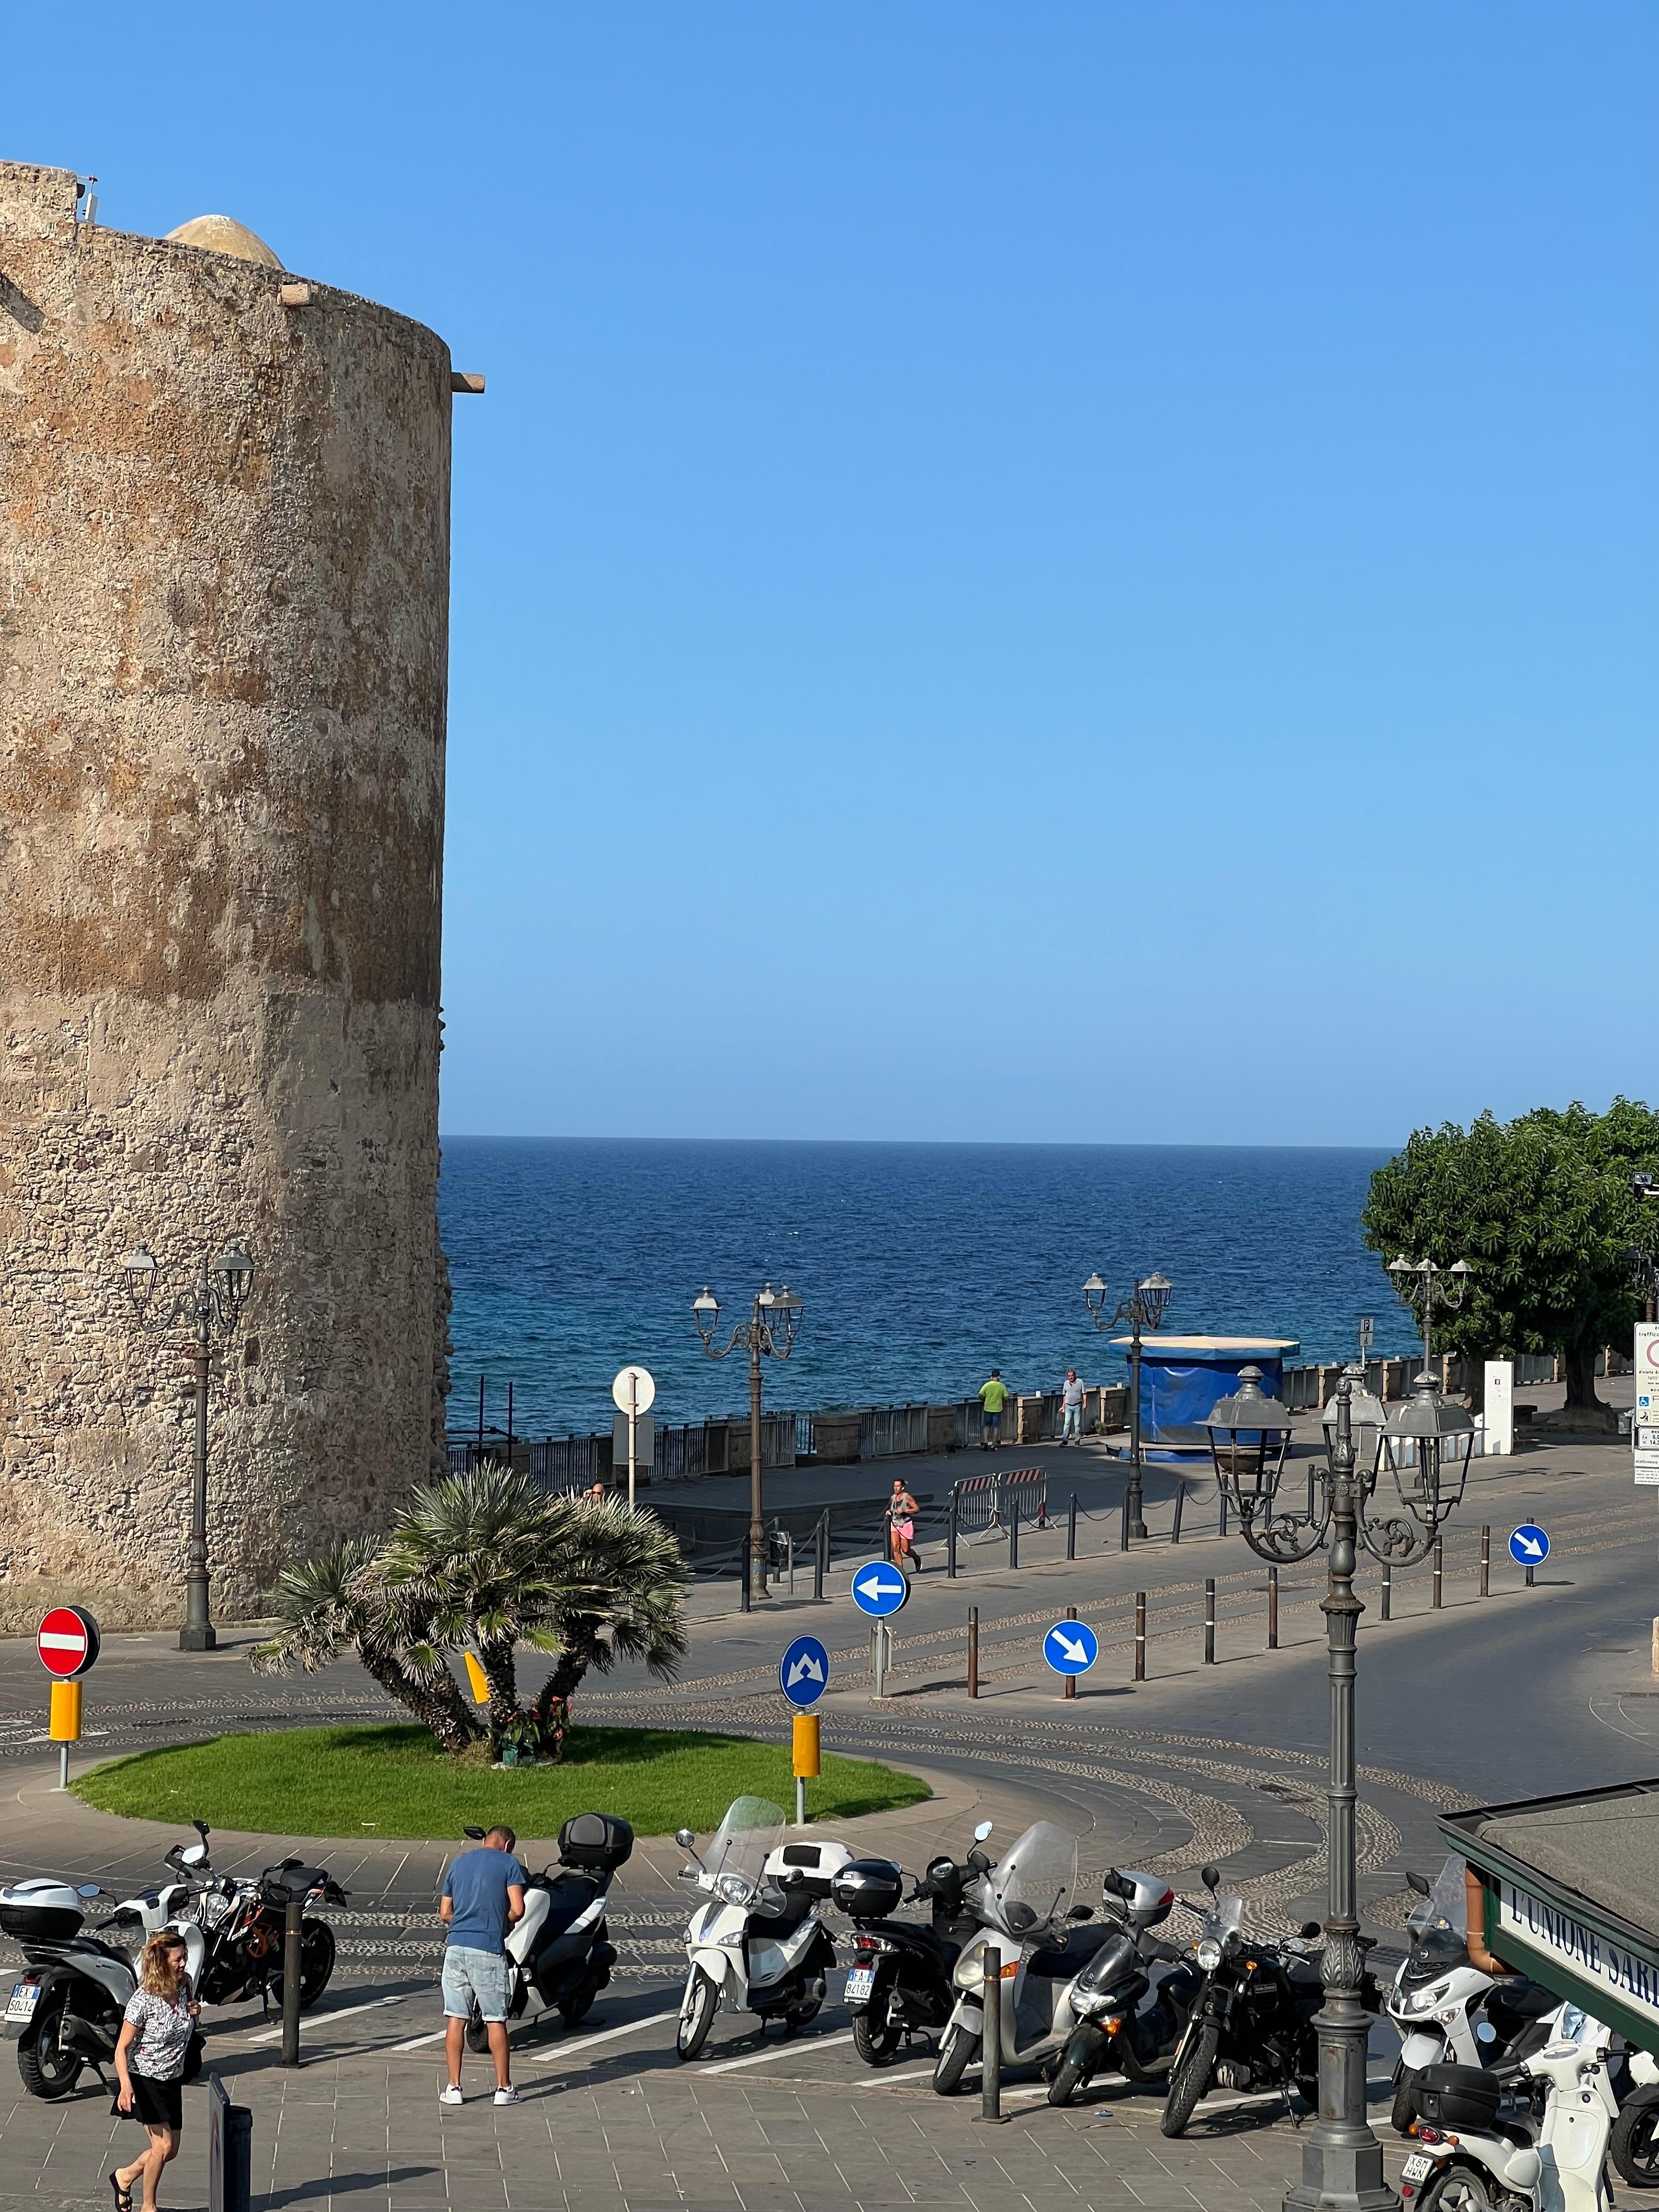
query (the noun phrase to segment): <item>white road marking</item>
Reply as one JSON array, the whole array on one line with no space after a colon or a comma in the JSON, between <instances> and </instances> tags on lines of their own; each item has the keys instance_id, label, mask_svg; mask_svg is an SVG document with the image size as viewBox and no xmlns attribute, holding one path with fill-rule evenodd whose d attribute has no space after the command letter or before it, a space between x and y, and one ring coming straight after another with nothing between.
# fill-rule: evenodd
<instances>
[{"instance_id":1,"label":"white road marking","mask_svg":"<svg viewBox=\"0 0 1659 2212\"><path fill-rule=\"evenodd\" d=\"M836 2035L793 2040L781 2044L769 2050L698 2069L701 2075L715 2075L771 2062L809 2050L816 2051L852 2042L854 2034L850 2031Z\"/></svg>"},{"instance_id":2,"label":"white road marking","mask_svg":"<svg viewBox=\"0 0 1659 2212\"><path fill-rule=\"evenodd\" d=\"M399 2043L392 2046L394 2051L404 2052L413 2051L443 2039L447 2033L447 2028L440 2028Z\"/></svg>"},{"instance_id":3,"label":"white road marking","mask_svg":"<svg viewBox=\"0 0 1659 2212\"><path fill-rule=\"evenodd\" d=\"M527 2063L544 2065L557 2063L571 2054L671 2021L678 2022L680 2010L676 2008L582 2038L574 2042L563 2044L544 2053L520 2051L514 2055Z\"/></svg>"},{"instance_id":4,"label":"white road marking","mask_svg":"<svg viewBox=\"0 0 1659 2212\"><path fill-rule=\"evenodd\" d=\"M302 2022L313 2027L325 2027L333 2022L372 2010L382 2008L405 2002L404 1996L398 1995L336 2009L322 2014L302 2015ZM251 2036L250 2041L257 2045L279 2040L283 2033L282 2027L263 2030Z\"/></svg>"}]
</instances>

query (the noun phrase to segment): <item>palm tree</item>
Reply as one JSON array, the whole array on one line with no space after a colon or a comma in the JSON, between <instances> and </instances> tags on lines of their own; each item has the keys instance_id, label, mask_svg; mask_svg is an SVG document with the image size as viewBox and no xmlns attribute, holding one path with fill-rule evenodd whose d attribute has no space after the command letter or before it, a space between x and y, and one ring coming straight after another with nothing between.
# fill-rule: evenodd
<instances>
[{"instance_id":1,"label":"palm tree","mask_svg":"<svg viewBox=\"0 0 1659 2212\"><path fill-rule=\"evenodd\" d=\"M464 1700L428 1621L410 1597L388 1589L380 1570L380 1543L370 1537L339 1540L321 1554L281 1574L274 1593L275 1607L283 1624L277 1635L250 1655L256 1669L274 1674L314 1673L354 1650L371 1676L430 1731L446 1751L459 1753L483 1732Z\"/></svg>"},{"instance_id":2,"label":"palm tree","mask_svg":"<svg viewBox=\"0 0 1659 2212\"><path fill-rule=\"evenodd\" d=\"M551 1614L559 1654L535 1701L538 1718L544 1729L559 1720L588 1669L607 1674L618 1659L641 1660L663 1680L672 1680L689 1647L684 1628L684 1602L689 1576L672 1534L653 1515L611 1498L600 1503L561 1499L553 1516L568 1568Z\"/></svg>"}]
</instances>

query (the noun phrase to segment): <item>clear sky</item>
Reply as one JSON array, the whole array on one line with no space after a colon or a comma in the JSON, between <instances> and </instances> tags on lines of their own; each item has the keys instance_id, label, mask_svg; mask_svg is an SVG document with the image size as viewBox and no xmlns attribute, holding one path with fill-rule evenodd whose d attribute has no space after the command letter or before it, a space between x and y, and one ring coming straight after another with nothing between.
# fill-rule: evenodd
<instances>
[{"instance_id":1,"label":"clear sky","mask_svg":"<svg viewBox=\"0 0 1659 2212\"><path fill-rule=\"evenodd\" d=\"M292 270L371 295L433 324L489 392L457 404L444 1121L454 1132L1388 1143L1420 1121L1656 1089L1640 1031L1653 949L1656 520L1655 258L1659 15L1650 3L1009 0L669 0L594 6L88 4L8 18L0 154L98 172L103 221L142 231L223 210L264 234Z\"/></svg>"}]
</instances>

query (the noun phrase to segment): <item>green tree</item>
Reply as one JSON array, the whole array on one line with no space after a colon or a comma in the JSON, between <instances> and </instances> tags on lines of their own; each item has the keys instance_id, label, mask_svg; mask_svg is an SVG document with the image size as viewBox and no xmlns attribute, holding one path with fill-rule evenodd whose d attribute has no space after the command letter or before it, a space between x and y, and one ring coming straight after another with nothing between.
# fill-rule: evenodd
<instances>
[{"instance_id":1,"label":"green tree","mask_svg":"<svg viewBox=\"0 0 1659 2212\"><path fill-rule=\"evenodd\" d=\"M1443 1267L1465 1258L1475 1270L1461 1310L1434 1310L1434 1345L1465 1355L1479 1392L1481 1361L1523 1352L1562 1354L1566 1375L1566 1407L1577 1419L1613 1420L1593 1389L1595 1354L1604 1346L1628 1346L1636 1307L1630 1285L1628 1244L1659 1232L1659 1223L1642 1218L1630 1193L1632 1170L1659 1161L1659 1120L1644 1106L1620 1098L1599 1116L1577 1103L1563 1111L1541 1108L1504 1124L1485 1114L1464 1129L1452 1124L1414 1132L1404 1150L1374 1174L1362 1219L1366 1242L1384 1260L1429 1257Z\"/></svg>"}]
</instances>

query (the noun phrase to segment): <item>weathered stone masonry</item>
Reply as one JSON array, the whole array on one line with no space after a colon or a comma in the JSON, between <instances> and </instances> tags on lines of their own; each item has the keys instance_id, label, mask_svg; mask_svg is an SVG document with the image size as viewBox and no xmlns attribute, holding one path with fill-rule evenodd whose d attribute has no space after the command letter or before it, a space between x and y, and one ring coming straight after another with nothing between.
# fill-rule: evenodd
<instances>
[{"instance_id":1,"label":"weathered stone masonry","mask_svg":"<svg viewBox=\"0 0 1659 2212\"><path fill-rule=\"evenodd\" d=\"M110 1626L177 1620L187 1531L191 1428L177 1340L134 1332L118 1262L142 1239L179 1284L204 1252L243 1235L258 1273L213 1392L210 1534L216 1611L248 1613L282 1563L334 1533L376 1525L435 1462L447 1378L447 1291L435 1224L441 882L447 665L451 359L434 333L380 307L316 284L284 306L282 271L185 245L76 226L77 181L67 172L0 164L0 1626L27 1626L46 1596L84 1596Z\"/></svg>"}]
</instances>

